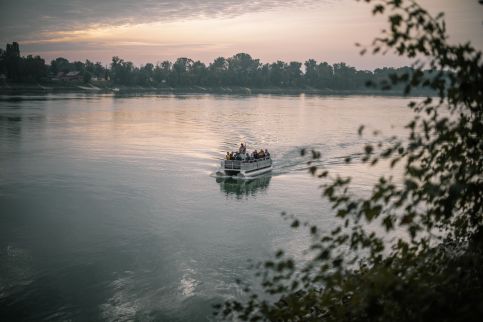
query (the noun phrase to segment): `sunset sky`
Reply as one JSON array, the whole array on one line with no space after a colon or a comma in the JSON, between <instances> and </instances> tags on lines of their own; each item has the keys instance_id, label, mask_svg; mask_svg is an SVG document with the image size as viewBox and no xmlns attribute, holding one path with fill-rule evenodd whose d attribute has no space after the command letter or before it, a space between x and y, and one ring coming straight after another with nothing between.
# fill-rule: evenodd
<instances>
[{"instance_id":1,"label":"sunset sky","mask_svg":"<svg viewBox=\"0 0 483 322\"><path fill-rule=\"evenodd\" d=\"M383 66L400 66L408 63L395 56L360 56L354 43L358 42L368 44L385 25L385 19L372 17L370 13L372 6L355 0L276 0L258 1L236 0L136 0L20 0L10 1L0 0L0 42L4 48L6 42L19 41L23 55L31 54L40 55L48 61L60 56L73 60L89 60L109 63L112 56L117 55L138 65L148 62L172 61L179 57L188 57L208 63L218 56L228 57L240 52L246 52L266 63L278 60L290 61L304 61L310 58L331 63L344 61L355 67L371 69ZM433 13L445 12L451 41L459 42L471 40L478 49L483 49L483 5L479 5L477 0L422 0L419 2Z\"/></svg>"}]
</instances>

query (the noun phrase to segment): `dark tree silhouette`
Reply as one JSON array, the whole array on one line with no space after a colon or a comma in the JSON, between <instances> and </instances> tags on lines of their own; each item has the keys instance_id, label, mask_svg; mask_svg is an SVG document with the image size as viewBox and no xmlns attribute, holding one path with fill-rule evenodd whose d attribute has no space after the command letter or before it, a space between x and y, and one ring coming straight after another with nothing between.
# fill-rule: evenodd
<instances>
[{"instance_id":1,"label":"dark tree silhouette","mask_svg":"<svg viewBox=\"0 0 483 322\"><path fill-rule=\"evenodd\" d=\"M46 66L42 58L35 56L21 57L18 43L7 45L7 51L0 51L0 72L6 75L9 81L23 82L30 81L39 81L46 78L47 74L51 78L74 71L78 71L84 82L90 82L94 76L96 80L106 80L110 78L112 85L156 87L161 88L165 87L180 88L205 87L211 88L226 87L242 87L264 89L330 90L343 90L347 91L362 90L367 90L365 83L376 83L384 80L388 83L390 75L406 73L410 67L377 69L373 71L360 71L344 63L331 64L310 59L303 63L294 61L287 63L279 60L273 63L262 64L259 59L255 59L246 53L240 53L228 58L219 57L207 66L203 62L184 57L179 58L173 63L167 61L157 64L147 63L139 67L117 56L113 56L109 70L99 62L94 63L89 60L70 62L67 58L59 57L51 61L50 65Z\"/></svg>"}]
</instances>

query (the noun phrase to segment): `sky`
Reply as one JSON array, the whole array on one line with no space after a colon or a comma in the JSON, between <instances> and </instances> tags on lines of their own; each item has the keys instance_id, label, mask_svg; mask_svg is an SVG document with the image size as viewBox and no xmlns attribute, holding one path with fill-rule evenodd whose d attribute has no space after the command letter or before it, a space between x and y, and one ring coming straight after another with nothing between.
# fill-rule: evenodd
<instances>
[{"instance_id":1,"label":"sky","mask_svg":"<svg viewBox=\"0 0 483 322\"><path fill-rule=\"evenodd\" d=\"M32 54L42 56L48 62L57 57L83 61L87 59L108 64L114 55L141 65L149 62L156 63L166 60L174 61L177 57L187 57L209 63L219 56L228 57L240 52L246 52L265 63L278 60L302 62L310 58L331 63L345 62L360 69L373 69L378 67L408 65L409 61L393 55L380 56L360 55L354 43L369 44L388 23L381 17L372 17L371 6L363 1L345 0L128 0L0 0L0 45L16 41L20 43L22 55ZM477 0L419 0L420 4L434 14L444 11L451 42L471 41L479 49L483 49L483 5L479 5Z\"/></svg>"}]
</instances>

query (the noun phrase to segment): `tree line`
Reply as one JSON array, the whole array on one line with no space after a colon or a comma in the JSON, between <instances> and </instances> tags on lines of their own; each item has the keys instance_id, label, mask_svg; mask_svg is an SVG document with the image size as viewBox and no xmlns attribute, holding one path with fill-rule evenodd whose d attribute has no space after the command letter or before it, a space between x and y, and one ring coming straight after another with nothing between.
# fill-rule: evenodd
<instances>
[{"instance_id":1,"label":"tree line","mask_svg":"<svg viewBox=\"0 0 483 322\"><path fill-rule=\"evenodd\" d=\"M18 42L6 45L6 50L0 49L0 74L4 74L8 80L19 82L30 82L46 80L50 80L60 73L78 71L86 83L94 79L101 80L110 80L113 84L128 86L153 86L180 87L201 86L212 87L235 86L254 88L268 88L272 87L289 88L305 88L343 90L352 90L365 88L368 83L379 83L395 75L402 75L412 71L412 67L393 68L389 67L379 68L373 71L365 70L359 70L344 63L331 64L310 59L303 63L294 61L288 63L280 60L272 63L263 63L246 53L239 53L229 58L219 57L207 65L199 60L195 61L185 57L178 58L175 62L165 61L155 64L149 63L137 67L131 62L115 56L108 67L99 62L94 63L88 60L84 62L78 61L71 62L67 59L60 57L52 60L49 66L40 56L21 57Z\"/></svg>"},{"instance_id":2,"label":"tree line","mask_svg":"<svg viewBox=\"0 0 483 322\"><path fill-rule=\"evenodd\" d=\"M9 81L37 81L47 76L48 67L45 63L45 60L38 56L29 55L23 58L20 54L19 44L15 42L6 45L6 50L0 49L0 75L5 75Z\"/></svg>"}]
</instances>

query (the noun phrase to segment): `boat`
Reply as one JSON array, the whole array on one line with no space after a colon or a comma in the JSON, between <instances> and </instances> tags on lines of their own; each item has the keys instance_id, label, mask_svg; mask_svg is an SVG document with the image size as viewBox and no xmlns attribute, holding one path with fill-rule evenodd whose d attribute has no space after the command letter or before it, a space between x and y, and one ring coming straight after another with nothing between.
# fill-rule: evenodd
<instances>
[{"instance_id":1,"label":"boat","mask_svg":"<svg viewBox=\"0 0 483 322\"><path fill-rule=\"evenodd\" d=\"M221 166L216 175L234 176L242 178L254 177L272 171L272 160L270 156L267 156L262 158L244 158L240 160L221 160Z\"/></svg>"}]
</instances>

